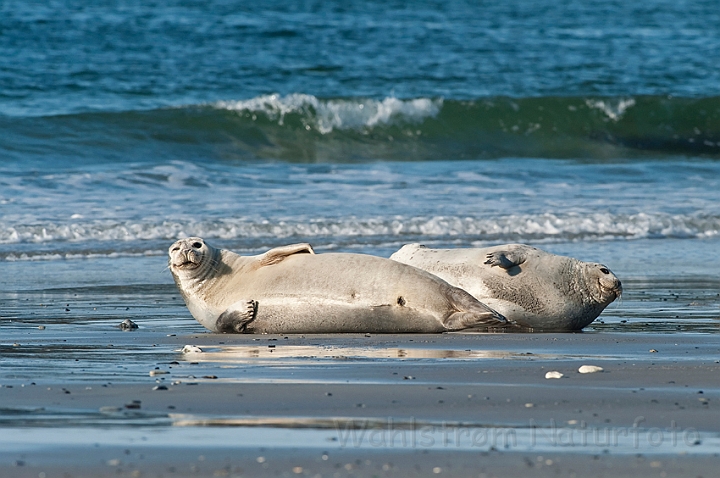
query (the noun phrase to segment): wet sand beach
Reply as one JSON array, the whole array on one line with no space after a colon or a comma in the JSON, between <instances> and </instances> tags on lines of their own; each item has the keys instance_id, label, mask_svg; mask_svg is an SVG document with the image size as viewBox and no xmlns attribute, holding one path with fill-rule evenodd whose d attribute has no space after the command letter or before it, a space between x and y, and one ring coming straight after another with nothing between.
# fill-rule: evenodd
<instances>
[{"instance_id":1,"label":"wet sand beach","mask_svg":"<svg viewBox=\"0 0 720 478\"><path fill-rule=\"evenodd\" d=\"M581 333L577 334L500 334L263 336L168 333L162 327L142 326L137 331L103 330L60 338L36 327L15 332L16 343L2 345L4 356L14 359L30 353L36 360L24 359L30 369L3 374L0 470L6 476L460 476L711 476L720 453L719 401L720 343L702 334ZM603 371L579 374L581 365L598 365ZM60 361L67 361L52 373L39 373ZM560 379L545 378L551 370L564 374Z\"/></svg>"}]
</instances>

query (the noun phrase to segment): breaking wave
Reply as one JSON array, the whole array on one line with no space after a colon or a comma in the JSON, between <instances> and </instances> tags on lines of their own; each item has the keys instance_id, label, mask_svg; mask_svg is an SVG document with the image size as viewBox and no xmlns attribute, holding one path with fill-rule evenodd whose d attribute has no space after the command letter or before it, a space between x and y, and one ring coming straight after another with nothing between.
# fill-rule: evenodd
<instances>
[{"instance_id":1,"label":"breaking wave","mask_svg":"<svg viewBox=\"0 0 720 478\"><path fill-rule=\"evenodd\" d=\"M301 162L332 161L482 159L506 157L604 159L673 155L720 157L720 97L678 98L667 96L603 97L493 97L468 100L433 98L321 98L304 94L270 95L247 99L142 111L91 113L35 118L0 118L0 126L4 132L0 147L10 157L25 158L50 154L57 158L68 157L75 161L102 159L118 160L214 158L236 160L277 160ZM37 131L51 131L47 136Z\"/></svg>"}]
</instances>

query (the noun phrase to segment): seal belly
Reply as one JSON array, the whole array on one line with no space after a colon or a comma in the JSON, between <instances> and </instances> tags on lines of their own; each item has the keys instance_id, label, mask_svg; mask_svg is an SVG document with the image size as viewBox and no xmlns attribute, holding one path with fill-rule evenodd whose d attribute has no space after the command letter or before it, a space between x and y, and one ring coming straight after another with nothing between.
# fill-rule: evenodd
<instances>
[{"instance_id":1,"label":"seal belly","mask_svg":"<svg viewBox=\"0 0 720 478\"><path fill-rule=\"evenodd\" d=\"M426 272L407 266L398 267L394 262L368 255L330 253L326 254L292 256L277 264L256 269L250 276L234 274L231 280L223 287L228 297L251 297L258 302L256 318L246 327L248 333L330 333L358 332L390 333L436 333L446 330L443 320L455 311L442 290L449 286Z\"/></svg>"},{"instance_id":2,"label":"seal belly","mask_svg":"<svg viewBox=\"0 0 720 478\"><path fill-rule=\"evenodd\" d=\"M284 300L284 306L292 308L293 304L304 302L312 307L329 306L333 304L344 304L355 307L399 306L417 310L432 309L439 318L453 309L442 290L450 285L425 271L395 263L389 260L367 255L330 253L314 255L297 255L286 258L282 263L257 269L250 274L234 274L222 287L225 296L231 301L236 297L248 297L260 302L270 300L279 304Z\"/></svg>"},{"instance_id":3,"label":"seal belly","mask_svg":"<svg viewBox=\"0 0 720 478\"><path fill-rule=\"evenodd\" d=\"M337 302L332 303L315 301L266 299L258 301L256 319L247 325L246 333L275 333L279 334L306 333L438 333L446 329L434 315L425 312L394 306L360 306Z\"/></svg>"}]
</instances>

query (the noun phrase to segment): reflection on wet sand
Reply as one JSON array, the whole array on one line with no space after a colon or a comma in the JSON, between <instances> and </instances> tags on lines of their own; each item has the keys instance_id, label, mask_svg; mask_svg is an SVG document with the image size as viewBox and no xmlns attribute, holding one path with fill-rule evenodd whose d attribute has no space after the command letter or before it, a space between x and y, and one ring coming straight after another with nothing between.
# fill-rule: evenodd
<instances>
[{"instance_id":1,"label":"reflection on wet sand","mask_svg":"<svg viewBox=\"0 0 720 478\"><path fill-rule=\"evenodd\" d=\"M694 428L650 429L634 426L605 425L593 426L575 421L553 425L552 427L541 426L531 419L527 425L498 425L491 422L457 421L441 421L394 417L383 418L369 417L261 417L235 416L229 417L176 414L170 414L174 427L192 427L196 430L219 427L249 436L256 440L273 436L282 441L291 437L307 446L318 445L332 448L442 450L454 449L488 451L498 450L513 451L553 452L561 448L564 453L609 453L611 449L614 455L643 453L648 454L688 453L699 454L713 454L720 444L720 437L714 433L701 432Z\"/></svg>"},{"instance_id":2,"label":"reflection on wet sand","mask_svg":"<svg viewBox=\"0 0 720 478\"><path fill-rule=\"evenodd\" d=\"M572 356L566 355L522 353L498 350L484 350L472 349L458 350L435 348L347 347L312 345L275 345L271 344L263 346L230 346L202 348L194 346L187 346L182 350L185 360L193 362L226 362L230 363L245 362L249 359L267 359L275 361L284 358L288 359L349 360L376 359L456 359L460 360L471 359L555 359Z\"/></svg>"}]
</instances>

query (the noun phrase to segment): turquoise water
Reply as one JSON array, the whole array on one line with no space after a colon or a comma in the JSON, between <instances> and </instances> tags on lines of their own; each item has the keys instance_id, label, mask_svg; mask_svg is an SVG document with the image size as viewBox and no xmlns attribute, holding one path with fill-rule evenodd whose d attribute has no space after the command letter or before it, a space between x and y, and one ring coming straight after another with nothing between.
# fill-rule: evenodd
<instances>
[{"instance_id":1,"label":"turquoise water","mask_svg":"<svg viewBox=\"0 0 720 478\"><path fill-rule=\"evenodd\" d=\"M715 2L707 0L685 1L653 0L641 4L616 1L514 1L510 2L432 1L289 2L281 0L252 3L221 0L147 2L136 0L89 2L81 0L30 2L7 0L0 7L1 48L0 71L0 112L17 117L90 112L152 110L161 107L252 99L267 94L306 94L321 98L421 98L425 97L472 100L504 95L515 98L569 96L633 97L637 95L669 95L698 98L717 96L720 74L716 67L720 42L720 17Z\"/></svg>"}]
</instances>

